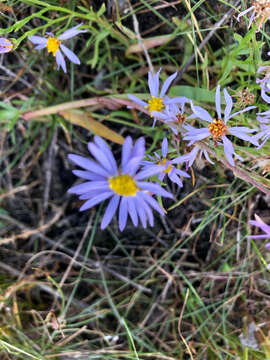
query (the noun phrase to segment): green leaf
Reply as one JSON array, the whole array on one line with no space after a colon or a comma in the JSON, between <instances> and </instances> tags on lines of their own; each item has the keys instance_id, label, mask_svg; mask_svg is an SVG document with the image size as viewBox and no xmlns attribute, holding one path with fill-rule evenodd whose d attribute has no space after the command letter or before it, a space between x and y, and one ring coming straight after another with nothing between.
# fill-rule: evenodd
<instances>
[{"instance_id":1,"label":"green leaf","mask_svg":"<svg viewBox=\"0 0 270 360\"><path fill-rule=\"evenodd\" d=\"M171 88L169 92L169 96L173 97L174 96L185 96L192 100L200 102L208 102L215 103L215 93L216 92L205 89L188 86L182 85L184 86L175 86Z\"/></svg>"}]
</instances>

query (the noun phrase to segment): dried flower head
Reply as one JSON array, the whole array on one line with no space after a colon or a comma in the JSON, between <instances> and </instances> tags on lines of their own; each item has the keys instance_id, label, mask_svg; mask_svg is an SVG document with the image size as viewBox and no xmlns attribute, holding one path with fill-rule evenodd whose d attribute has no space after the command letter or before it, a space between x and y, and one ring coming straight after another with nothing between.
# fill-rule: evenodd
<instances>
[{"instance_id":1,"label":"dried flower head","mask_svg":"<svg viewBox=\"0 0 270 360\"><path fill-rule=\"evenodd\" d=\"M234 95L231 96L236 97L237 101L235 104L236 107L241 108L254 104L255 100L255 95L247 88L241 90Z\"/></svg>"},{"instance_id":2,"label":"dried flower head","mask_svg":"<svg viewBox=\"0 0 270 360\"><path fill-rule=\"evenodd\" d=\"M248 28L250 27L253 21L257 21L256 22L258 26L258 31L261 29L264 22L266 20L270 17L270 1L268 0L255 0L251 1L251 6L247 9L238 14L237 20L239 21L240 17L241 17L247 13L252 11L252 13L249 21Z\"/></svg>"}]
</instances>

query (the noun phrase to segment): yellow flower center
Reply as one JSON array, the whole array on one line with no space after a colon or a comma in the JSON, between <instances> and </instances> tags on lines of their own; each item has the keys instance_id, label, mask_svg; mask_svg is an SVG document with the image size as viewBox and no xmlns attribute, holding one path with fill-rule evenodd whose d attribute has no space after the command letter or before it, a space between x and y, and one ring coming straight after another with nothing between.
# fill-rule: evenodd
<instances>
[{"instance_id":1,"label":"yellow flower center","mask_svg":"<svg viewBox=\"0 0 270 360\"><path fill-rule=\"evenodd\" d=\"M114 176L108 179L109 183L109 187L117 194L123 196L135 196L138 190L139 190L136 184L136 183L130 175L127 174L124 174L120 175Z\"/></svg>"},{"instance_id":2,"label":"yellow flower center","mask_svg":"<svg viewBox=\"0 0 270 360\"><path fill-rule=\"evenodd\" d=\"M161 160L158 162L158 165L161 165L166 166L167 159L165 158ZM172 167L171 163L170 162L167 168L168 169L162 170L167 174L171 171Z\"/></svg>"},{"instance_id":3,"label":"yellow flower center","mask_svg":"<svg viewBox=\"0 0 270 360\"><path fill-rule=\"evenodd\" d=\"M46 46L48 49L49 54L51 51L53 54L53 56L56 56L56 53L59 48L61 41L57 39L52 37L49 37L49 40L48 38Z\"/></svg>"},{"instance_id":4,"label":"yellow flower center","mask_svg":"<svg viewBox=\"0 0 270 360\"><path fill-rule=\"evenodd\" d=\"M1 45L1 47L7 49L11 49L8 51L11 51L13 47L13 44L9 45ZM5 39L6 42L9 43L10 43L9 40Z\"/></svg>"},{"instance_id":5,"label":"yellow flower center","mask_svg":"<svg viewBox=\"0 0 270 360\"><path fill-rule=\"evenodd\" d=\"M212 123L208 126L208 128L215 141L217 141L220 137L224 136L227 132L227 127L222 120L218 119L214 119Z\"/></svg>"},{"instance_id":6,"label":"yellow flower center","mask_svg":"<svg viewBox=\"0 0 270 360\"><path fill-rule=\"evenodd\" d=\"M150 115L152 111L159 111L159 112L165 107L163 102L163 98L153 97L148 101L148 106L145 107L150 111ZM152 118L152 115L151 116Z\"/></svg>"}]
</instances>

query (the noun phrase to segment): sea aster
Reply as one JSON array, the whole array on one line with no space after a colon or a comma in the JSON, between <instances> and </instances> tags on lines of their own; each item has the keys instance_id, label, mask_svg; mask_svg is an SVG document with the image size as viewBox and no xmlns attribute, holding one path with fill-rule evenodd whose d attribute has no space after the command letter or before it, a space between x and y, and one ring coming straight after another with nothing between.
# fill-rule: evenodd
<instances>
[{"instance_id":1,"label":"sea aster","mask_svg":"<svg viewBox=\"0 0 270 360\"><path fill-rule=\"evenodd\" d=\"M9 52L13 49L13 45L8 39L4 38L0 38L0 53L5 53Z\"/></svg>"},{"instance_id":2,"label":"sea aster","mask_svg":"<svg viewBox=\"0 0 270 360\"><path fill-rule=\"evenodd\" d=\"M191 102L191 106L193 113L189 118L198 118L209 123L208 127L197 129L192 126L186 127L186 132L184 136L184 140L189 140L188 146L192 145L196 142L211 136L213 138L215 145L219 145L221 140L224 147L224 152L230 164L234 167L233 155L242 160L235 152L232 142L226 137L228 133L243 140L248 141L257 146L258 142L255 137L252 137L246 134L255 132L257 130L246 127L233 127L229 128L227 125L228 120L239 114L255 108L255 106L251 106L231 114L233 103L231 96L228 93L226 89L224 89L224 94L226 105L224 112L224 120L222 120L221 109L221 102L220 85L218 85L216 91L216 106L217 118L213 119L208 112L199 106L194 106Z\"/></svg>"},{"instance_id":3,"label":"sea aster","mask_svg":"<svg viewBox=\"0 0 270 360\"><path fill-rule=\"evenodd\" d=\"M157 202L151 195L152 194L172 198L171 194L165 190L158 184L147 182L142 180L158 173L158 168L145 169L139 170L145 151L145 143L144 138L139 138L133 146L131 137L127 137L124 142L122 150L121 167L117 167L116 161L109 147L104 140L95 135L94 142L88 143L88 148L95 160L90 159L74 154L69 154L69 159L85 170L73 170L74 175L89 181L72 187L68 192L80 195L78 199L87 200L80 209L80 211L86 210L107 199L111 198L104 215L101 225L101 229L107 228L119 205L119 228L121 232L126 225L128 213L135 227L137 224L139 219L145 229L148 220L151 226L153 226L154 220L152 212L152 208L164 216L164 212Z\"/></svg>"},{"instance_id":4,"label":"sea aster","mask_svg":"<svg viewBox=\"0 0 270 360\"><path fill-rule=\"evenodd\" d=\"M169 100L170 100L166 93L170 86L172 82L177 76L177 72L168 77L164 83L159 94L159 77L161 69L155 74L152 74L152 72L148 71L148 84L150 92L151 98L146 102L140 99L133 95L128 94L129 99L148 110L150 114L154 119L153 127L157 119L153 114L154 111L160 112L164 110L166 105L167 105Z\"/></svg>"},{"instance_id":5,"label":"sea aster","mask_svg":"<svg viewBox=\"0 0 270 360\"><path fill-rule=\"evenodd\" d=\"M159 168L159 174L160 172L158 179L163 182L165 175L168 175L169 179L176 184L181 187L183 186L182 179L181 181L180 176L188 178L189 177L190 177L186 172L176 168L173 164L175 163L175 160L169 160L167 156L168 154L168 142L167 138L164 138L162 142L162 146L161 150L162 154L162 158L160 155L155 152L155 158L151 156L148 157L152 160L150 161L145 161L142 163L146 166L144 166L144 170L156 169L158 170ZM177 162L180 163L180 161Z\"/></svg>"},{"instance_id":6,"label":"sea aster","mask_svg":"<svg viewBox=\"0 0 270 360\"><path fill-rule=\"evenodd\" d=\"M247 9L238 14L237 20L239 21L240 17L241 17L247 13L252 11L248 26L248 28L250 27L253 21L257 21L256 22L258 26L258 31L260 30L262 26L264 21L270 17L270 1L268 0L255 0L251 1L251 6ZM261 20L260 21L258 25L257 20Z\"/></svg>"},{"instance_id":7,"label":"sea aster","mask_svg":"<svg viewBox=\"0 0 270 360\"><path fill-rule=\"evenodd\" d=\"M79 24L72 28L67 30L59 36L60 37L55 38L52 33L47 33L50 37L42 37L33 35L29 37L29 40L36 45L35 47L36 51L47 47L49 53L51 52L56 59L57 67L57 71L61 67L66 74L66 63L62 53L60 50L60 48L70 61L76 64L80 64L80 60L72 51L62 44L62 41L72 38L77 35L81 33L88 31L86 30L77 30L83 24Z\"/></svg>"}]
</instances>

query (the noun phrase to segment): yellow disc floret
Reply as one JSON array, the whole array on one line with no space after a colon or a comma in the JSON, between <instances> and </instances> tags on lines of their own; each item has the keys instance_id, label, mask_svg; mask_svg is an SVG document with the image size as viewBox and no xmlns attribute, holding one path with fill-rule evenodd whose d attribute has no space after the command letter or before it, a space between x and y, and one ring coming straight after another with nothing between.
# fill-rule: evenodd
<instances>
[{"instance_id":1,"label":"yellow disc floret","mask_svg":"<svg viewBox=\"0 0 270 360\"><path fill-rule=\"evenodd\" d=\"M161 165L166 166L167 159L165 158L164 158L158 162L158 165ZM168 166L165 170L163 170L166 174L170 173L170 172L172 168L172 166L170 162Z\"/></svg>"},{"instance_id":2,"label":"yellow disc floret","mask_svg":"<svg viewBox=\"0 0 270 360\"><path fill-rule=\"evenodd\" d=\"M148 101L148 106L145 107L150 111L150 115L152 111L159 111L159 112L165 107L163 102L163 98L153 97Z\"/></svg>"},{"instance_id":3,"label":"yellow disc floret","mask_svg":"<svg viewBox=\"0 0 270 360\"><path fill-rule=\"evenodd\" d=\"M208 127L209 132L210 132L214 139L216 141L227 133L227 127L222 120L218 119L214 119L213 122Z\"/></svg>"},{"instance_id":4,"label":"yellow disc floret","mask_svg":"<svg viewBox=\"0 0 270 360\"><path fill-rule=\"evenodd\" d=\"M54 57L55 55L56 57L56 53L59 48L61 41L57 39L52 37L48 37L50 38L47 40L46 48L47 47L49 53L52 52Z\"/></svg>"},{"instance_id":5,"label":"yellow disc floret","mask_svg":"<svg viewBox=\"0 0 270 360\"><path fill-rule=\"evenodd\" d=\"M138 190L139 190L134 180L130 175L126 174L124 174L120 175L114 176L108 179L110 189L111 189L117 194L123 196L135 196Z\"/></svg>"},{"instance_id":6,"label":"yellow disc floret","mask_svg":"<svg viewBox=\"0 0 270 360\"><path fill-rule=\"evenodd\" d=\"M13 48L13 44L11 44L9 40L5 39L5 40L7 43L7 45L1 45L2 48L9 49L8 51L11 51Z\"/></svg>"}]
</instances>

